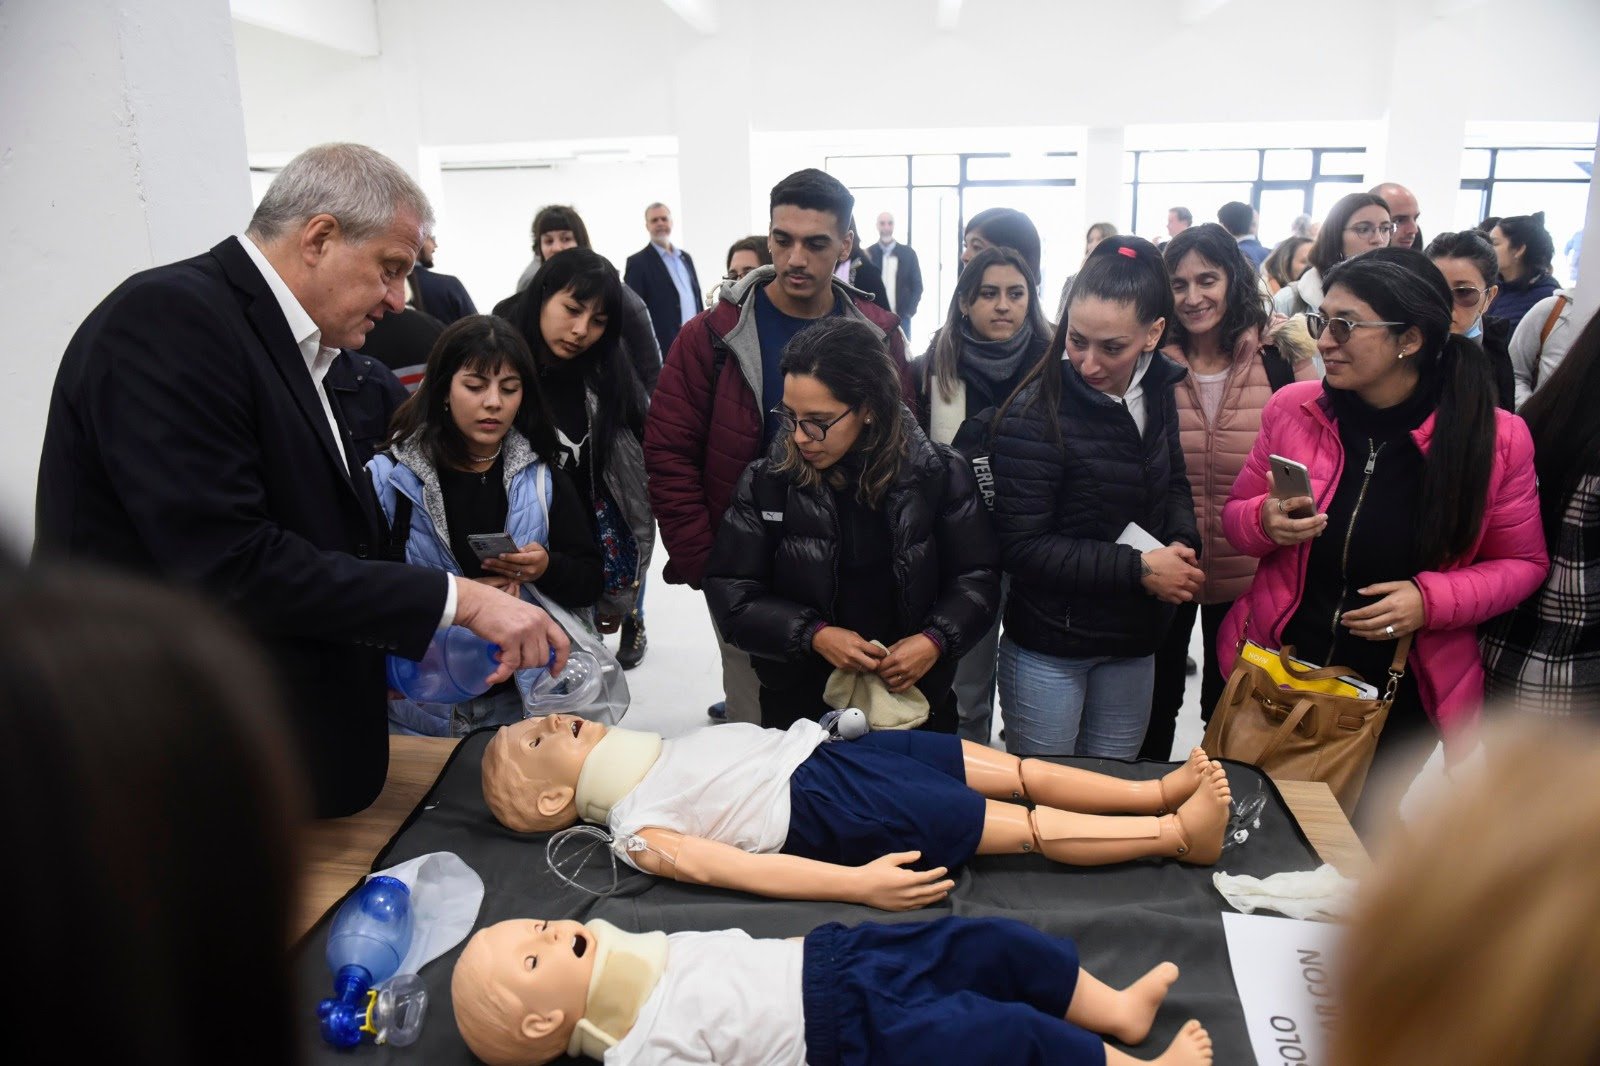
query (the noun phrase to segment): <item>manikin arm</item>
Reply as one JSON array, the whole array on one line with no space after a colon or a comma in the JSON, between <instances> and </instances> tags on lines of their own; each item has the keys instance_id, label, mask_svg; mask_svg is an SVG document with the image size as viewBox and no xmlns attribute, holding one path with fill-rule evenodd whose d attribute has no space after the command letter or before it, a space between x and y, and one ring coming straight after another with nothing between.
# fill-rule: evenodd
<instances>
[{"instance_id":1,"label":"manikin arm","mask_svg":"<svg viewBox=\"0 0 1600 1066\"><path fill-rule=\"evenodd\" d=\"M650 847L632 855L640 870L684 882L734 889L772 898L860 903L886 910L911 910L941 901L954 886L943 867L923 872L902 868L920 856L916 851L890 854L857 868L783 854L752 854L722 843L661 828L647 828L636 834Z\"/></svg>"}]
</instances>

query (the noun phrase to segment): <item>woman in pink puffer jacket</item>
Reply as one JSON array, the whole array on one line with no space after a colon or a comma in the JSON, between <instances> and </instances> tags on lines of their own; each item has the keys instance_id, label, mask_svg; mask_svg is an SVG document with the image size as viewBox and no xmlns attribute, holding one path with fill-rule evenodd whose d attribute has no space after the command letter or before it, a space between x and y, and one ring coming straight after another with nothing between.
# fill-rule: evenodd
<instances>
[{"instance_id":1,"label":"woman in pink puffer jacket","mask_svg":"<svg viewBox=\"0 0 1600 1066\"><path fill-rule=\"evenodd\" d=\"M1373 769L1410 770L1418 750L1400 741L1442 735L1449 744L1476 720L1484 684L1475 627L1519 603L1540 585L1548 566L1536 490L1531 437L1521 419L1494 408L1494 381L1486 356L1474 342L1450 335L1451 294L1439 270L1416 251L1383 249L1352 258L1329 273L1322 311L1307 318L1327 370L1324 384L1297 383L1280 390L1264 408L1259 436L1223 510L1224 531L1232 546L1261 560L1253 583L1228 614L1216 645L1224 671L1230 670L1243 635L1271 648L1292 644L1302 659L1351 667L1382 690L1399 637L1416 634ZM1273 499L1268 457L1274 454L1300 462L1309 469L1314 500ZM1302 504L1316 510L1310 518L1291 517Z\"/></svg>"}]
</instances>

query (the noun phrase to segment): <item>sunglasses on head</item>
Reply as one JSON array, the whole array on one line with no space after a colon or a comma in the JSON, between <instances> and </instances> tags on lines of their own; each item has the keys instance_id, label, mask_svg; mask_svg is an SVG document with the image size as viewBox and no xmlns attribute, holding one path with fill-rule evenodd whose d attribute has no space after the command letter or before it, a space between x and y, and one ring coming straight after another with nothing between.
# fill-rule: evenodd
<instances>
[{"instance_id":1,"label":"sunglasses on head","mask_svg":"<svg viewBox=\"0 0 1600 1066\"><path fill-rule=\"evenodd\" d=\"M1342 317L1329 317L1317 312L1308 312L1305 316L1308 332L1313 339L1319 339L1325 329L1330 333L1335 342L1342 344L1348 342L1354 329L1359 328L1388 327L1401 326L1405 323L1386 321L1357 321Z\"/></svg>"}]
</instances>

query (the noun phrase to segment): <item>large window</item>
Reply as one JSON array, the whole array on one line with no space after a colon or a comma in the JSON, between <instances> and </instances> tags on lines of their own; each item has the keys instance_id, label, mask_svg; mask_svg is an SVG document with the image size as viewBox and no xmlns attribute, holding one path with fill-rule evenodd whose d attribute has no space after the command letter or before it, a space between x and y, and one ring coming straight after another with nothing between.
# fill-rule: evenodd
<instances>
[{"instance_id":1,"label":"large window","mask_svg":"<svg viewBox=\"0 0 1600 1066\"><path fill-rule=\"evenodd\" d=\"M1584 227L1595 146L1583 147L1473 147L1463 151L1461 184L1456 211L1456 225L1469 228L1484 218L1531 214L1542 211L1555 248L1555 274L1568 284L1574 280L1577 246L1573 239Z\"/></svg>"},{"instance_id":2,"label":"large window","mask_svg":"<svg viewBox=\"0 0 1600 1066\"><path fill-rule=\"evenodd\" d=\"M1365 149L1358 148L1256 148L1135 150L1127 152L1123 206L1134 233L1154 237L1164 233L1168 209L1179 205L1190 209L1196 222L1216 221L1216 210L1229 201L1247 202L1259 212L1259 239L1269 247L1290 235L1293 218L1304 213L1321 219L1341 196L1364 187Z\"/></svg>"},{"instance_id":3,"label":"large window","mask_svg":"<svg viewBox=\"0 0 1600 1066\"><path fill-rule=\"evenodd\" d=\"M857 220L863 242L876 241L875 221L879 213L887 210L896 218L896 237L918 251L926 293L912 327L923 338L940 325L959 276L962 236L967 219L989 207L1010 207L1026 213L1040 231L1043 246L1041 290L1052 314L1054 294L1081 257L1081 235L1073 238L1077 208L1071 192L1079 181L1079 154L1069 151L1038 154L1010 153L907 154L827 157L825 167L855 195Z\"/></svg>"}]
</instances>

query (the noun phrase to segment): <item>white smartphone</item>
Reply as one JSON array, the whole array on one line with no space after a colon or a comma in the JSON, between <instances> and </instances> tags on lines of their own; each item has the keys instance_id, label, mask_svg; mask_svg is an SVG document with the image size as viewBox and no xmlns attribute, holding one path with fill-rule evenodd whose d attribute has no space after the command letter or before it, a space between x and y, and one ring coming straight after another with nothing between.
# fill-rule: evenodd
<instances>
[{"instance_id":1,"label":"white smartphone","mask_svg":"<svg viewBox=\"0 0 1600 1066\"><path fill-rule=\"evenodd\" d=\"M468 534L469 546L481 563L505 553L516 553L520 548L506 532L490 533Z\"/></svg>"},{"instance_id":2,"label":"white smartphone","mask_svg":"<svg viewBox=\"0 0 1600 1066\"><path fill-rule=\"evenodd\" d=\"M1308 471L1305 465L1285 457L1274 454L1268 457L1274 483L1273 498L1286 500L1298 497L1314 497ZM1303 506L1286 512L1290 517L1298 519L1312 517L1315 513L1314 507Z\"/></svg>"}]
</instances>

